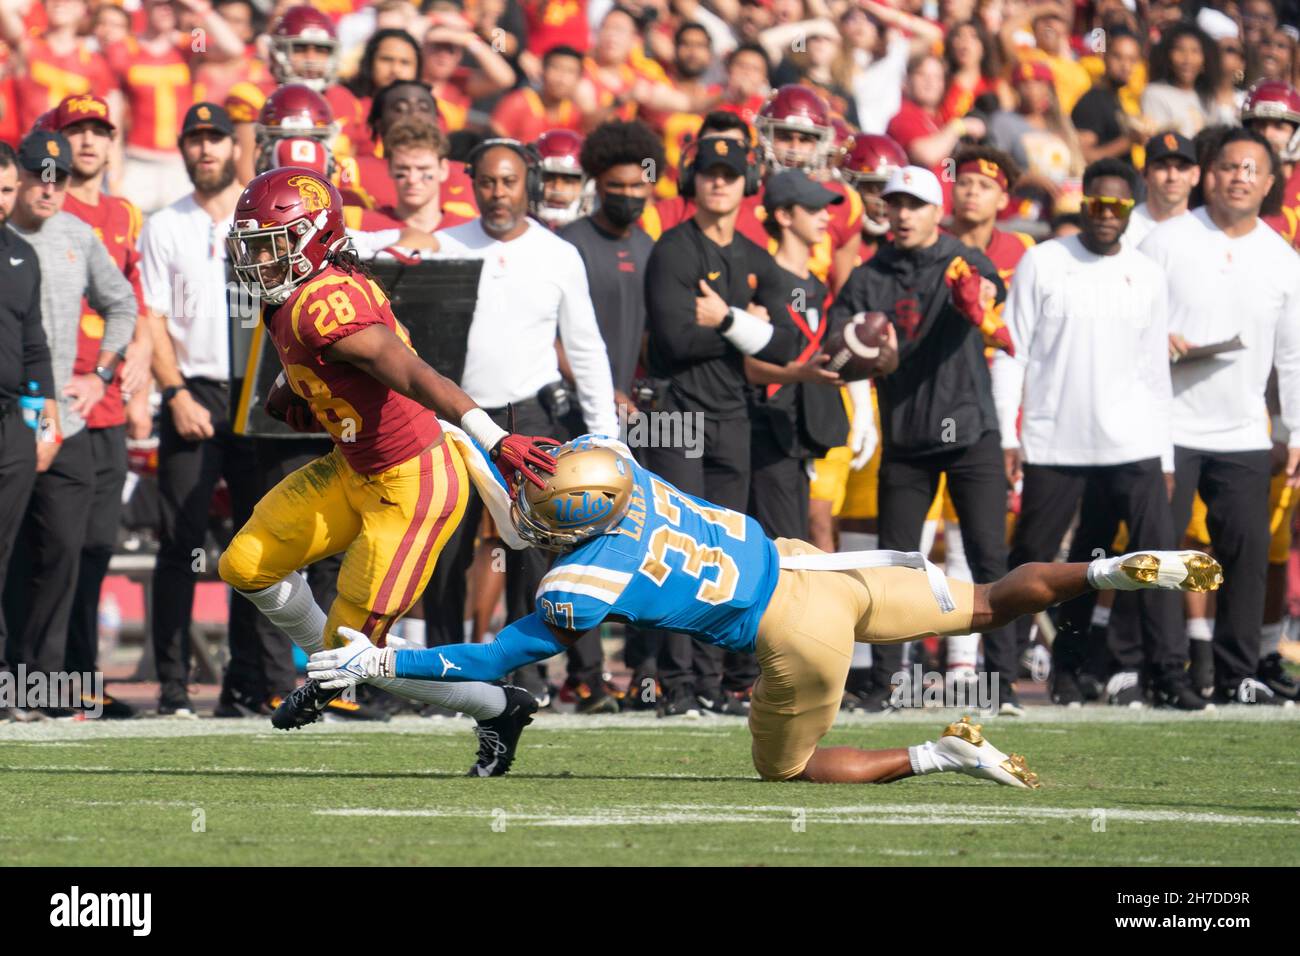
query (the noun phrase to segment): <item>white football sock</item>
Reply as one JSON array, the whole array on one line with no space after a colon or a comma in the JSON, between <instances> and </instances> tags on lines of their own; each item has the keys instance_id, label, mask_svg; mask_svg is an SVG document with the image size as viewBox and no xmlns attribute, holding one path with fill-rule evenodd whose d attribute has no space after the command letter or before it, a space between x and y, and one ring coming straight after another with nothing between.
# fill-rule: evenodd
<instances>
[{"instance_id":1,"label":"white football sock","mask_svg":"<svg viewBox=\"0 0 1300 956\"><path fill-rule=\"evenodd\" d=\"M839 535L839 551L844 552L870 551L879 549L879 535L875 533L843 531Z\"/></svg>"},{"instance_id":2,"label":"white football sock","mask_svg":"<svg viewBox=\"0 0 1300 956\"><path fill-rule=\"evenodd\" d=\"M936 750L934 742L927 741L920 745L909 747L908 752L912 770L915 775L924 775L934 773L954 771L960 769L960 764L951 757L941 751Z\"/></svg>"},{"instance_id":3,"label":"white football sock","mask_svg":"<svg viewBox=\"0 0 1300 956\"><path fill-rule=\"evenodd\" d=\"M1260 660L1271 654L1278 653L1281 641L1283 628L1283 622L1279 621L1274 623L1264 624L1261 629Z\"/></svg>"},{"instance_id":4,"label":"white football sock","mask_svg":"<svg viewBox=\"0 0 1300 956\"><path fill-rule=\"evenodd\" d=\"M1189 640L1193 640L1209 642L1213 640L1214 618L1189 617L1186 622L1186 635Z\"/></svg>"},{"instance_id":5,"label":"white football sock","mask_svg":"<svg viewBox=\"0 0 1300 956\"><path fill-rule=\"evenodd\" d=\"M500 715L506 708L506 698L504 689L496 685L479 682L449 683L412 679L370 678L369 683L393 694L423 703L429 703L462 713L479 720L486 720Z\"/></svg>"},{"instance_id":6,"label":"white football sock","mask_svg":"<svg viewBox=\"0 0 1300 956\"><path fill-rule=\"evenodd\" d=\"M325 612L318 606L304 577L299 572L293 572L280 581L261 591L240 593L257 607L267 619L285 633L299 647L309 655L325 649L324 634L327 618Z\"/></svg>"},{"instance_id":7,"label":"white football sock","mask_svg":"<svg viewBox=\"0 0 1300 956\"><path fill-rule=\"evenodd\" d=\"M974 633L962 635L952 635L945 638L947 654L947 670L965 669L974 669L977 665L980 634Z\"/></svg>"},{"instance_id":8,"label":"white football sock","mask_svg":"<svg viewBox=\"0 0 1300 956\"><path fill-rule=\"evenodd\" d=\"M924 522L919 549L920 553L927 556L931 553L937 533L938 525L938 520L928 520Z\"/></svg>"},{"instance_id":9,"label":"white football sock","mask_svg":"<svg viewBox=\"0 0 1300 956\"><path fill-rule=\"evenodd\" d=\"M1111 615L1111 608L1100 605L1096 605L1093 610L1091 617L1091 626L1102 629L1107 629Z\"/></svg>"},{"instance_id":10,"label":"white football sock","mask_svg":"<svg viewBox=\"0 0 1300 956\"><path fill-rule=\"evenodd\" d=\"M863 642L859 642L854 644L850 669L867 669L871 667L873 661L872 648L870 644Z\"/></svg>"},{"instance_id":11,"label":"white football sock","mask_svg":"<svg viewBox=\"0 0 1300 956\"><path fill-rule=\"evenodd\" d=\"M955 522L947 522L944 528L945 552L945 576L958 580L973 582L973 577L969 567L964 549L964 544L959 525Z\"/></svg>"},{"instance_id":12,"label":"white football sock","mask_svg":"<svg viewBox=\"0 0 1300 956\"><path fill-rule=\"evenodd\" d=\"M426 624L423 619L413 618L404 618L400 623L402 628L401 636L411 647L423 649L426 645Z\"/></svg>"}]
</instances>

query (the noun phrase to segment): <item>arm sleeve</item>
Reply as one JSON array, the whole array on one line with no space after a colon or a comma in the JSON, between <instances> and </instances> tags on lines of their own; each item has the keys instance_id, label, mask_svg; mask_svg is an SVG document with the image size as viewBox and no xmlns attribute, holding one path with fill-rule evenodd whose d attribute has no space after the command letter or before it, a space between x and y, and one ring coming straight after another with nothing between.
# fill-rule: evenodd
<instances>
[{"instance_id":1,"label":"arm sleeve","mask_svg":"<svg viewBox=\"0 0 1300 956\"><path fill-rule=\"evenodd\" d=\"M51 397L55 396L51 359L47 337L43 326L40 296L41 285L38 261L32 255L31 264L36 276L31 298L24 312L22 345L24 378L19 387L24 389L27 381L37 381L42 396Z\"/></svg>"},{"instance_id":2,"label":"arm sleeve","mask_svg":"<svg viewBox=\"0 0 1300 956\"><path fill-rule=\"evenodd\" d=\"M999 350L995 357L991 370L993 395L1001 436L1002 448L1007 449L1018 448L1020 444L1017 432L1017 419L1022 400L1026 369L1032 344L1037 312L1036 294L1037 282L1034 256L1026 253L1017 266L1003 314L1003 320L1010 334L1015 350L1015 358Z\"/></svg>"},{"instance_id":3,"label":"arm sleeve","mask_svg":"<svg viewBox=\"0 0 1300 956\"><path fill-rule=\"evenodd\" d=\"M678 368L721 357L727 353L727 343L715 330L699 326L695 320L695 301L698 290L699 269L703 267L703 263L684 261L681 246L675 243L664 245L661 240L652 253L647 266L646 284L647 325L652 353L657 353L671 366Z\"/></svg>"},{"instance_id":4,"label":"arm sleeve","mask_svg":"<svg viewBox=\"0 0 1300 956\"><path fill-rule=\"evenodd\" d=\"M395 657L396 674L400 678L430 679L449 682L470 681L490 681L502 678L517 668L544 660L565 650L564 644L550 631L537 614L533 613L512 623L497 634L495 640L482 644L453 644L418 650L397 650Z\"/></svg>"},{"instance_id":5,"label":"arm sleeve","mask_svg":"<svg viewBox=\"0 0 1300 956\"><path fill-rule=\"evenodd\" d=\"M609 356L592 307L585 265L576 247L566 244L562 261L555 264L564 268L565 274L558 318L558 329L565 352L573 372L585 423L590 432L611 436L619 434Z\"/></svg>"},{"instance_id":6,"label":"arm sleeve","mask_svg":"<svg viewBox=\"0 0 1300 956\"><path fill-rule=\"evenodd\" d=\"M1151 411L1156 419L1161 436L1161 471L1168 474L1174 473L1174 458L1171 421L1173 397L1168 341L1166 280L1163 269L1152 270L1156 275L1150 322L1143 331L1141 343L1144 369L1143 374L1149 381L1155 404Z\"/></svg>"},{"instance_id":7,"label":"arm sleeve","mask_svg":"<svg viewBox=\"0 0 1300 956\"><path fill-rule=\"evenodd\" d=\"M122 354L132 339L139 308L132 285L113 261L103 243L87 229L85 249L88 261L88 281L87 298L90 304L106 321L101 349Z\"/></svg>"},{"instance_id":8,"label":"arm sleeve","mask_svg":"<svg viewBox=\"0 0 1300 956\"><path fill-rule=\"evenodd\" d=\"M1279 398L1283 422L1289 432L1288 445L1293 448L1300 447L1300 270L1290 269L1290 287L1285 296L1282 312L1276 327L1274 365L1277 371Z\"/></svg>"}]
</instances>

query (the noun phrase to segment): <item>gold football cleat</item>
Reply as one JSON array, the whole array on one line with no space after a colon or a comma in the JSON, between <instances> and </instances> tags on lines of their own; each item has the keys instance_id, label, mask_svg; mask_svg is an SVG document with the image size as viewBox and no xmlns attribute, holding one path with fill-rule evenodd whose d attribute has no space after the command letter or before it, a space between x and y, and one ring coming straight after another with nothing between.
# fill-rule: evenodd
<instances>
[{"instance_id":1,"label":"gold football cleat","mask_svg":"<svg viewBox=\"0 0 1300 956\"><path fill-rule=\"evenodd\" d=\"M1208 555L1197 551L1176 551L1171 552L1141 552L1128 555L1121 560L1120 567L1124 574L1136 583L1147 586L1196 592L1215 591L1223 582L1222 569L1218 562Z\"/></svg>"},{"instance_id":2,"label":"gold football cleat","mask_svg":"<svg viewBox=\"0 0 1300 956\"><path fill-rule=\"evenodd\" d=\"M1024 756L1017 754L1005 755L984 738L981 724L972 723L969 716L963 716L960 720L947 726L936 746L961 765L961 772L1005 785L1028 789L1040 789L1041 785L1037 774L1028 769Z\"/></svg>"}]
</instances>

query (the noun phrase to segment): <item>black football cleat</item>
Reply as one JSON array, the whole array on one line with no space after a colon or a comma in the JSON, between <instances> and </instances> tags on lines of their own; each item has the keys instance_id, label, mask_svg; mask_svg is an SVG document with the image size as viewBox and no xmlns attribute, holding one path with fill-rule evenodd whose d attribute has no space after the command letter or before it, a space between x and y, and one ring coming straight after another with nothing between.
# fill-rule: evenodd
<instances>
[{"instance_id":1,"label":"black football cleat","mask_svg":"<svg viewBox=\"0 0 1300 956\"><path fill-rule=\"evenodd\" d=\"M1266 656L1259 661L1256 677L1257 681L1263 684L1278 697L1284 700L1300 701L1300 686L1292 675L1287 672L1280 654L1275 652Z\"/></svg>"},{"instance_id":2,"label":"black football cleat","mask_svg":"<svg viewBox=\"0 0 1300 956\"><path fill-rule=\"evenodd\" d=\"M320 718L332 701L342 695L344 689L324 690L316 679L309 679L286 696L277 706L271 716L272 725L277 729L284 730L297 729L315 722Z\"/></svg>"},{"instance_id":3,"label":"black football cleat","mask_svg":"<svg viewBox=\"0 0 1300 956\"><path fill-rule=\"evenodd\" d=\"M510 769L516 754L517 745L524 728L533 721L533 716L539 708L539 703L532 693L519 687L508 685L502 687L506 695L506 708L498 717L477 721L474 729L479 741L477 760L466 774L471 777L497 777L505 775Z\"/></svg>"}]
</instances>

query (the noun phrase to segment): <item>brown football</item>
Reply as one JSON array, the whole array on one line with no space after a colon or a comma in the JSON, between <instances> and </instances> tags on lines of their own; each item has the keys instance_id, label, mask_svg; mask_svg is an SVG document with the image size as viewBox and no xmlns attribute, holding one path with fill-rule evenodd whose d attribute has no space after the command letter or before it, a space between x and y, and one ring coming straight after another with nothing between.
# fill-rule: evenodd
<instances>
[{"instance_id":1,"label":"brown football","mask_svg":"<svg viewBox=\"0 0 1300 956\"><path fill-rule=\"evenodd\" d=\"M877 375L881 356L881 347L887 340L888 317L882 312L875 311L855 314L847 323L830 333L823 345L823 351L830 359L824 367L829 371L838 372L844 381L856 381Z\"/></svg>"}]
</instances>

